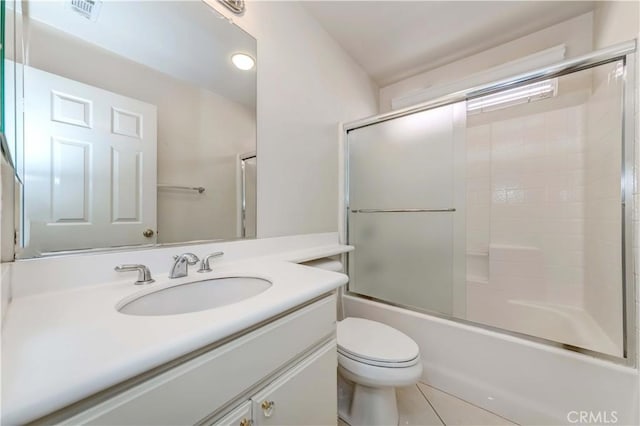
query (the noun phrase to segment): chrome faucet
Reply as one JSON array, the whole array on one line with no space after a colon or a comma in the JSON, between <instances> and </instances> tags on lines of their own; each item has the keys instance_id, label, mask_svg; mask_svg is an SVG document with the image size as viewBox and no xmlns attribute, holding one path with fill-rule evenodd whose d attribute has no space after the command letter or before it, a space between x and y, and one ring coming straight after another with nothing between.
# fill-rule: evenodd
<instances>
[{"instance_id":1,"label":"chrome faucet","mask_svg":"<svg viewBox=\"0 0 640 426\"><path fill-rule=\"evenodd\" d=\"M139 264L125 264L123 265L119 265L115 267L115 271L119 272L138 271L138 279L133 283L137 285L150 284L156 281L151 276L149 268L145 265Z\"/></svg>"},{"instance_id":2,"label":"chrome faucet","mask_svg":"<svg viewBox=\"0 0 640 426\"><path fill-rule=\"evenodd\" d=\"M174 256L175 261L171 269L169 274L169 278L179 278L184 277L188 275L188 266L198 263L199 259L195 254L191 253L184 253L180 255Z\"/></svg>"},{"instance_id":3,"label":"chrome faucet","mask_svg":"<svg viewBox=\"0 0 640 426\"><path fill-rule=\"evenodd\" d=\"M204 259L202 259L200 267L197 272L201 273L210 272L212 271L209 261L212 258L220 257L224 255L224 252L216 252L206 256Z\"/></svg>"}]
</instances>

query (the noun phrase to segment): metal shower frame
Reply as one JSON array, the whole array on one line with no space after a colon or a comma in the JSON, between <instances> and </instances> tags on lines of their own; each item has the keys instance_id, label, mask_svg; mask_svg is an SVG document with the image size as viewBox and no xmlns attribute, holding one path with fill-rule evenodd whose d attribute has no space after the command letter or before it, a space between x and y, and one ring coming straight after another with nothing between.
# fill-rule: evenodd
<instances>
[{"instance_id":1,"label":"metal shower frame","mask_svg":"<svg viewBox=\"0 0 640 426\"><path fill-rule=\"evenodd\" d=\"M346 295L374 301L478 327L577 352L622 364L632 366L636 365L638 345L636 331L636 286L634 275L634 255L633 244L635 232L633 220L635 183L634 176L636 127L635 129L637 76L636 39L525 73L452 93L417 105L343 124L344 156L344 207L341 218L344 231L344 243L349 244L349 212L350 208L349 185L349 144L348 133L353 130L369 126L412 114L484 96L490 94L536 82L569 74L616 61L622 61L625 67L625 73L623 83L623 101L621 182L622 254L623 318L623 356L619 357L567 344L462 319L443 314L394 303L353 292L347 287ZM345 256L346 260L346 270L349 270L349 256Z\"/></svg>"}]
</instances>

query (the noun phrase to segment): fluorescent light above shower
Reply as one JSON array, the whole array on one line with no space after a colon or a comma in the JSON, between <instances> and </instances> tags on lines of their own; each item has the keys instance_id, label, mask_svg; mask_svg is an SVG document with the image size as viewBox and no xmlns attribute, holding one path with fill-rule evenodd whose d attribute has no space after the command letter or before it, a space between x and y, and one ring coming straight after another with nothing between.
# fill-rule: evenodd
<instances>
[{"instance_id":1,"label":"fluorescent light above shower","mask_svg":"<svg viewBox=\"0 0 640 426\"><path fill-rule=\"evenodd\" d=\"M478 112L486 112L535 101L552 97L557 94L557 78L547 80L530 84L484 96L467 101L467 111L471 113Z\"/></svg>"}]
</instances>

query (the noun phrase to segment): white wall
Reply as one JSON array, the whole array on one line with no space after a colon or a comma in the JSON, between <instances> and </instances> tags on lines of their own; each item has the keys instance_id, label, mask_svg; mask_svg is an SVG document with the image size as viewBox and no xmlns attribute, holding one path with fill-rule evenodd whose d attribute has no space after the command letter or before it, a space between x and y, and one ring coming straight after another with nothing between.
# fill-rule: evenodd
<instances>
[{"instance_id":1,"label":"white wall","mask_svg":"<svg viewBox=\"0 0 640 426\"><path fill-rule=\"evenodd\" d=\"M377 113L377 88L365 73L299 4L292 2L248 2L246 15L232 19L256 38L258 42L258 198L258 236L263 237L337 230L338 188L338 145L337 122L353 120ZM234 16L216 1L207 0L212 6L227 16Z\"/></svg>"},{"instance_id":2,"label":"white wall","mask_svg":"<svg viewBox=\"0 0 640 426\"><path fill-rule=\"evenodd\" d=\"M485 70L561 44L565 44L567 57L573 57L592 51L592 29L593 13L588 13L577 17L477 54L425 72L390 85L380 89L380 103L379 108L381 113L391 111L391 102L393 98L413 93L426 88L454 81Z\"/></svg>"},{"instance_id":3,"label":"white wall","mask_svg":"<svg viewBox=\"0 0 640 426\"><path fill-rule=\"evenodd\" d=\"M0 213L1 217L0 230L0 255L3 262L13 259L14 248L12 235L13 233L13 199L14 172L4 158L0 158L0 179L2 180L0 184ZM11 263L2 263L0 266L0 322L4 322L5 315L11 298L10 269Z\"/></svg>"},{"instance_id":4,"label":"white wall","mask_svg":"<svg viewBox=\"0 0 640 426\"><path fill-rule=\"evenodd\" d=\"M605 48L614 44L639 37L640 5L637 1L600 1L594 11L593 40L595 49Z\"/></svg>"}]
</instances>

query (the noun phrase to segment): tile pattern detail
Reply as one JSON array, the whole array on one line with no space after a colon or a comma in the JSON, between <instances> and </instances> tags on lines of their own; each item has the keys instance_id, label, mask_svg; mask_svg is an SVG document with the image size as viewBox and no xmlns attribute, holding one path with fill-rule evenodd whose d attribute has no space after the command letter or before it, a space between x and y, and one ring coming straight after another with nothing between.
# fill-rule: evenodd
<instances>
[{"instance_id":1,"label":"tile pattern detail","mask_svg":"<svg viewBox=\"0 0 640 426\"><path fill-rule=\"evenodd\" d=\"M516 424L499 416L425 384L420 384L408 387L397 388L397 397L399 416L399 426L490 426L507 425L512 426ZM349 425L338 418L338 426L349 426Z\"/></svg>"}]
</instances>

